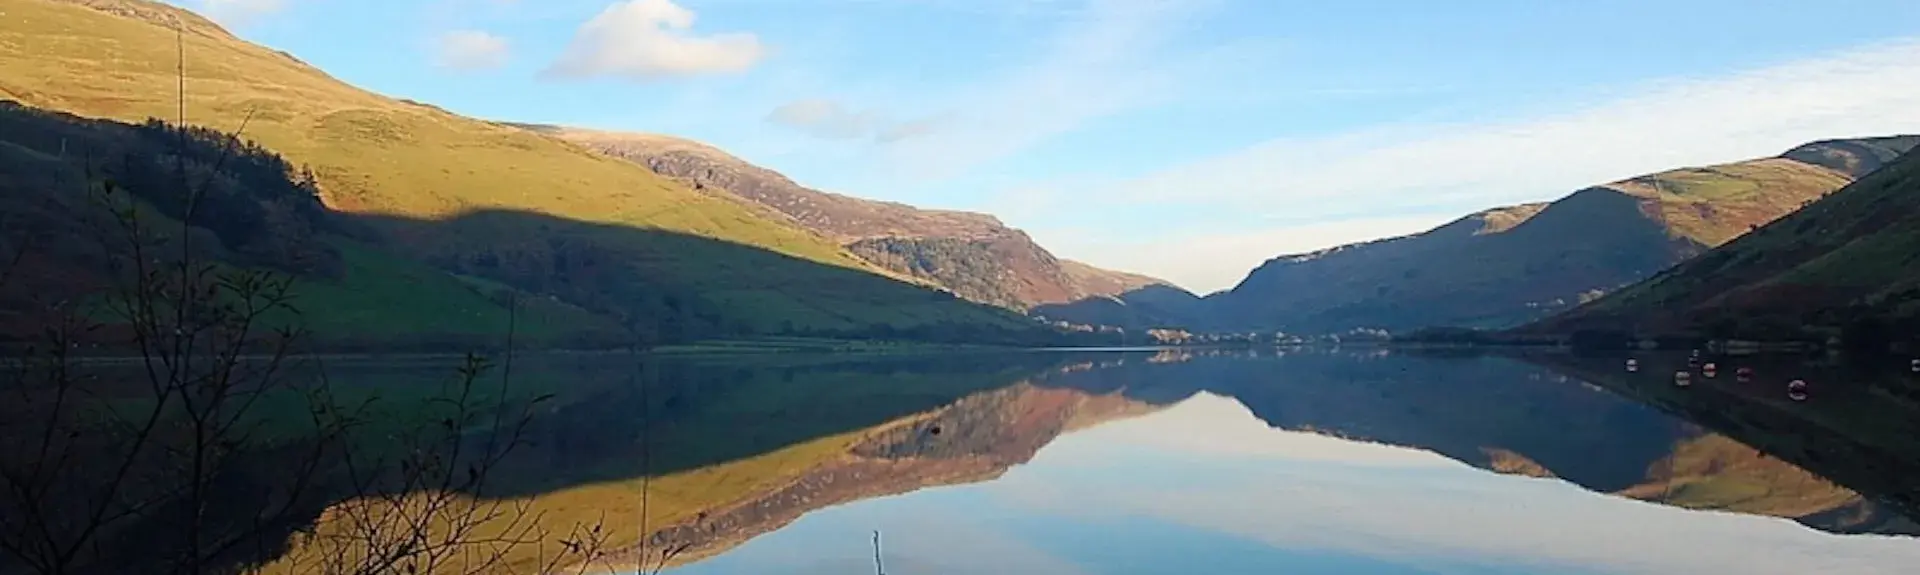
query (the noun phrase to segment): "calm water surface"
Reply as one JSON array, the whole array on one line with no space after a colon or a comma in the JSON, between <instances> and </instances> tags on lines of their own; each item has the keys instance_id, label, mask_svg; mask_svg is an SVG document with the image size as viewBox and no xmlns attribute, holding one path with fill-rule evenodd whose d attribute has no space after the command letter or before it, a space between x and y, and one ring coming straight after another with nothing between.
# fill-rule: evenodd
<instances>
[{"instance_id":1,"label":"calm water surface","mask_svg":"<svg viewBox=\"0 0 1920 575\"><path fill-rule=\"evenodd\" d=\"M511 502L551 534L602 521L616 555L592 570L628 573L664 567L674 574L874 574L874 532L891 575L1283 573L1917 573L1920 566L1920 377L1906 371L1794 360L1720 359L1722 375L1681 388L1671 382L1685 357L1645 356L1637 373L1627 373L1623 358L1505 357L1333 351L1209 353L1055 351L914 356L772 354L680 357L563 355L518 357L506 387L482 389L484 399L518 403L542 395L518 443L465 497ZM347 404L372 406L347 449L387 455L410 428L442 429L418 407L446 401L451 367L442 359L329 363L333 393ZM259 432L292 446L308 441L296 425L307 407L279 395L262 401ZM326 531L334 507L359 496L325 481L293 517ZM246 456L233 481L271 485L295 449L268 449ZM158 514L112 543L139 557L146 533L165 534L172 524ZM510 573L543 560L530 546L501 558ZM457 444L495 445L496 434L448 427ZM1784 384L1795 377L1814 382L1810 401L1789 401ZM1731 380L1741 365L1757 370L1752 382Z\"/></svg>"},{"instance_id":2,"label":"calm water surface","mask_svg":"<svg viewBox=\"0 0 1920 575\"><path fill-rule=\"evenodd\" d=\"M748 506L808 508L752 529L771 533L732 538L711 557L669 571L686 575L734 573L873 573L873 532L879 530L887 574L974 573L1143 574L1154 573L1910 573L1920 562L1916 526L1897 501L1885 504L1733 438L1564 374L1603 365L1570 360L1558 370L1503 358L1428 358L1311 353L1284 357L1127 356L1051 370L867 432L846 457L796 481L807 486ZM861 497L856 476L825 469L871 463L864 481L878 487ZM1752 421L1790 444L1805 439L1777 421ZM1608 386L1648 379L1621 373Z\"/></svg>"}]
</instances>

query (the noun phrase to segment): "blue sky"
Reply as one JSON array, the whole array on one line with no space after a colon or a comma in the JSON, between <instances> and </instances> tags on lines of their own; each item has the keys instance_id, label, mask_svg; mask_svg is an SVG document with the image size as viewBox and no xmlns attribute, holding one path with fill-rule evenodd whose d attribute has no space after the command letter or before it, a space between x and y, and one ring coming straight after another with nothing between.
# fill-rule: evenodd
<instances>
[{"instance_id":1,"label":"blue sky","mask_svg":"<svg viewBox=\"0 0 1920 575\"><path fill-rule=\"evenodd\" d=\"M681 135L714 144L819 189L935 207L988 211L1028 231L1060 256L1157 275L1202 292L1228 287L1267 257L1416 231L1483 208L1557 197L1580 187L1661 169L1766 156L1818 138L1920 132L1920 4L1906 0L1647 0L1294 1L1290 0L174 0L213 15L246 38L282 49L361 87L478 117Z\"/></svg>"}]
</instances>

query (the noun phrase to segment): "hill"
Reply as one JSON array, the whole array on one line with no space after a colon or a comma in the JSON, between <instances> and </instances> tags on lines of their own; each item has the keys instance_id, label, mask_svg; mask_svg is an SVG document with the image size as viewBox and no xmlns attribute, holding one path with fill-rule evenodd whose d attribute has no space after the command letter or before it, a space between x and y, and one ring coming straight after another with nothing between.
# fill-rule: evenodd
<instances>
[{"instance_id":1,"label":"hill","mask_svg":"<svg viewBox=\"0 0 1920 575\"><path fill-rule=\"evenodd\" d=\"M1837 192L1736 240L1612 295L1527 327L1524 331L1568 333L1580 330L1612 330L1662 334L1676 333L1762 339L1801 337L1817 332L1844 333L1857 344L1883 345L1888 338L1911 338L1920 316L1920 191L1920 154L1910 152Z\"/></svg>"},{"instance_id":2,"label":"hill","mask_svg":"<svg viewBox=\"0 0 1920 575\"><path fill-rule=\"evenodd\" d=\"M421 103L389 98L350 86L284 53L244 42L191 12L147 0L3 0L0 8L0 94L31 106L129 123L184 113L187 124L238 132L310 171L325 206L353 217L377 248L445 270L564 300L609 317L650 338L683 339L719 335L790 333L908 337L1038 337L1029 320L904 282L792 222L776 221L739 202L693 189L631 164L527 131L459 116Z\"/></svg>"},{"instance_id":3,"label":"hill","mask_svg":"<svg viewBox=\"0 0 1920 575\"><path fill-rule=\"evenodd\" d=\"M353 223L321 206L312 183L274 153L209 130L182 129L156 121L132 125L35 110L0 99L0 249L7 265L0 283L0 339L36 338L78 299L124 292L123 276L138 248L194 256L193 261L236 269L272 270L296 279L292 300L312 338L327 348L484 346L499 343L512 320L518 341L534 346L601 346L622 344L627 336L614 322L581 309L475 278L461 277L374 248L355 236ZM116 218L113 210L135 207L139 221ZM101 314L93 320L114 323L114 314ZM127 241L136 230L148 240Z\"/></svg>"},{"instance_id":4,"label":"hill","mask_svg":"<svg viewBox=\"0 0 1920 575\"><path fill-rule=\"evenodd\" d=\"M527 124L510 124L566 140L644 166L657 173L685 182L700 190L742 198L835 241L867 261L903 275L926 280L969 300L1025 311L1035 305L1064 303L1088 297L1115 295L1146 285L1167 285L1162 279L1106 270L1054 256L1026 234L989 215L959 211L922 209L899 203L868 200L808 188L775 171L751 163L706 144L670 136Z\"/></svg>"},{"instance_id":5,"label":"hill","mask_svg":"<svg viewBox=\"0 0 1920 575\"><path fill-rule=\"evenodd\" d=\"M1117 295L1086 298L1072 303L1036 306L1030 313L1045 320L1092 326L1116 326L1132 329L1173 328L1204 324L1199 318L1206 318L1205 299L1176 287L1160 285L1150 285L1126 291Z\"/></svg>"},{"instance_id":6,"label":"hill","mask_svg":"<svg viewBox=\"0 0 1920 575\"><path fill-rule=\"evenodd\" d=\"M1196 314L1177 319L1213 330L1324 333L1363 327L1401 331L1439 325L1486 328L1515 326L1569 308L1640 280L1711 249L1828 194L1920 143L1920 137L1898 137L1822 141L1800 146L1779 156L1716 166L1671 170L1583 189L1551 203L1510 206L1475 213L1423 233L1274 258L1257 267L1235 288L1205 297Z\"/></svg>"}]
</instances>

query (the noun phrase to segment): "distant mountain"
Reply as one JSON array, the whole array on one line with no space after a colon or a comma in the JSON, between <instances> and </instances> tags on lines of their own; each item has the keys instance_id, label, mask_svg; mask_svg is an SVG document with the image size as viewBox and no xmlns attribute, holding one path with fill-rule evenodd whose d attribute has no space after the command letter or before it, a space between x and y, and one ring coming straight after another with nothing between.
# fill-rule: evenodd
<instances>
[{"instance_id":1,"label":"distant mountain","mask_svg":"<svg viewBox=\"0 0 1920 575\"><path fill-rule=\"evenodd\" d=\"M1206 297L1188 314L1163 318L1160 308L1124 297L1043 308L1044 315L1125 321L1135 315L1214 330L1325 333L1364 327L1400 331L1432 326L1508 327L1565 310L1650 276L1785 215L1875 169L1920 143L1920 136L1817 141L1773 157L1716 166L1671 170L1584 189L1551 203L1510 206L1475 213L1423 233L1274 258L1255 269L1235 288Z\"/></svg>"},{"instance_id":2,"label":"distant mountain","mask_svg":"<svg viewBox=\"0 0 1920 575\"><path fill-rule=\"evenodd\" d=\"M1862 155L1826 150L1816 157L1851 166L1857 171L1880 169L1805 208L1705 254L1612 295L1525 328L1530 331L1561 332L1590 329L1762 338L1793 337L1824 328L1849 333L1848 337L1869 339L1910 338L1920 326L1920 154L1911 152L1882 166L1872 162L1849 163Z\"/></svg>"},{"instance_id":3,"label":"distant mountain","mask_svg":"<svg viewBox=\"0 0 1920 575\"><path fill-rule=\"evenodd\" d=\"M3 0L0 11L0 96L39 109L132 123L184 113L189 124L234 131L311 172L323 206L350 218L369 250L491 285L502 285L589 310L648 340L677 340L779 334L1027 341L1052 334L1018 314L958 300L861 259L840 244L740 200L702 192L643 168L540 135L454 114L430 105L383 96L352 86L282 52L246 42L192 12L151 0ZM370 337L395 331L390 314L370 314L345 322ZM404 293L406 280L383 283Z\"/></svg>"},{"instance_id":4,"label":"distant mountain","mask_svg":"<svg viewBox=\"0 0 1920 575\"><path fill-rule=\"evenodd\" d=\"M1009 227L990 215L959 211L923 209L903 204L863 199L808 188L777 172L750 163L717 148L681 138L652 134L613 132L533 124L513 124L639 164L655 172L690 184L697 189L745 200L840 243L865 260L899 273L930 281L970 300L1021 310L1040 304L1064 303L1092 296L1114 295L1146 285L1167 285L1163 280L1104 269L1055 257L1022 231Z\"/></svg>"},{"instance_id":5,"label":"distant mountain","mask_svg":"<svg viewBox=\"0 0 1920 575\"><path fill-rule=\"evenodd\" d=\"M1072 303L1037 306L1029 313L1049 321L1062 321L1074 324L1134 328L1184 327L1202 323L1194 318L1206 317L1205 301L1200 297L1177 287L1162 285L1150 285L1130 290L1117 295L1086 298Z\"/></svg>"}]
</instances>

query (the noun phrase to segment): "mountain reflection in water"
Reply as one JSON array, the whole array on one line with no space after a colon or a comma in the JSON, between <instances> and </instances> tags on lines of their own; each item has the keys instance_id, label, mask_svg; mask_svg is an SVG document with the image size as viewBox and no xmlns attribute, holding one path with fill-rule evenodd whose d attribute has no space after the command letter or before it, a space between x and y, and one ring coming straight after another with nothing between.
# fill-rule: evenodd
<instances>
[{"instance_id":1,"label":"mountain reflection in water","mask_svg":"<svg viewBox=\"0 0 1920 575\"><path fill-rule=\"evenodd\" d=\"M1917 527L1898 504L1887 506L1729 437L1559 373L1512 359L1311 353L1266 357L1178 352L1086 363L1037 375L1024 384L954 403L931 415L941 429L972 433L972 446L944 439L946 451L1009 454L992 460L997 465L1032 462L987 485L921 492L822 512L728 555L687 568L686 573L755 572L842 572L870 559L866 530L886 530L890 572L1073 572L1042 563L991 565L984 557L1019 557L1007 547L1066 546L1088 555L1052 558L1089 573L1176 572L1195 563L1257 569L1323 567L1331 572L1534 572L1538 570L1649 573L1779 569L1788 566L1886 573L1920 556L1920 544L1906 538L1840 538L1762 516L1781 517L1833 533L1912 534ZM937 467L938 453L916 453L932 426L922 422L875 433L850 458L886 457L896 473L875 476L873 496L897 493L903 484L944 485L996 477L914 472ZM1087 401L1133 401L1133 408L1096 410L1108 418L1168 410L1075 433L1033 453L1068 426L1020 430L1026 395L1061 391L1084 394ZM1227 518L1153 517L1151 510L1201 510L1213 503ZM1783 413L1768 441L1794 444L1805 438ZM1101 484L1125 494L1078 503ZM947 501L959 516L928 522ZM816 509L845 501L834 496L801 507ZM962 534L991 549L967 549ZM1834 450L1852 449L1829 436ZM1565 482L1486 474L1556 478Z\"/></svg>"},{"instance_id":2,"label":"mountain reflection in water","mask_svg":"<svg viewBox=\"0 0 1920 575\"><path fill-rule=\"evenodd\" d=\"M884 531L889 573L1259 573L1784 573L1807 572L1898 573L1920 560L1920 545L1905 539L1830 535L1787 522L1734 514L1702 513L1594 494L1563 482L1485 473L1430 452L1269 428L1237 401L1205 392L1152 415L1105 425L1056 440L1032 460L995 481L869 501L823 511L720 557L675 571L684 575L716 573L849 573L870 568L864 534L869 528Z\"/></svg>"},{"instance_id":3,"label":"mountain reflection in water","mask_svg":"<svg viewBox=\"0 0 1920 575\"><path fill-rule=\"evenodd\" d=\"M810 355L671 357L531 356L514 365L522 395L552 394L477 499L515 500L558 532L603 518L618 552L608 569L668 565L674 573L872 573L871 532L881 531L888 573L1184 573L1188 572L1493 573L1903 572L1920 562L1914 476L1920 472L1920 411L1909 375L1841 376L1804 365L1765 364L1762 374L1817 373L1824 384L1817 400L1798 405L1768 392L1710 381L1680 391L1655 376L1674 358L1644 357L1642 374L1625 374L1620 358L1433 356L1375 352L1049 352L882 356ZM348 389L391 394L446 372L433 365L367 362L328 368Z\"/></svg>"}]
</instances>

